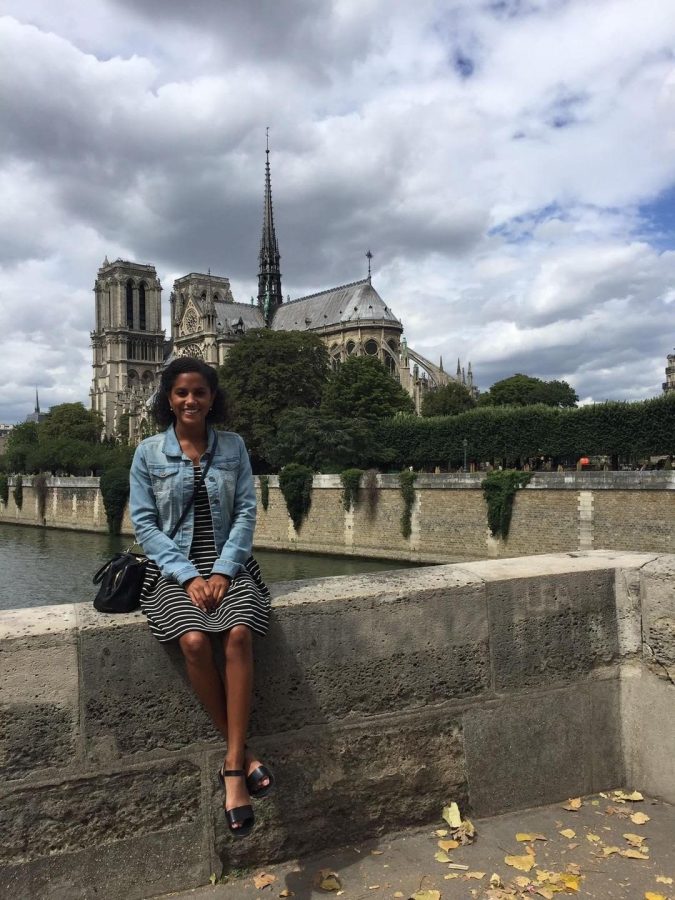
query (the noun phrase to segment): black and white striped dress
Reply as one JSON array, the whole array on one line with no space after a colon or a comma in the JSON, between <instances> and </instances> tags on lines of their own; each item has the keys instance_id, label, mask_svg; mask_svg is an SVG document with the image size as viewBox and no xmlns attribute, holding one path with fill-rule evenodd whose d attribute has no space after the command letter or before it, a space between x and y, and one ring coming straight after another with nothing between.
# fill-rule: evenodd
<instances>
[{"instance_id":1,"label":"black and white striped dress","mask_svg":"<svg viewBox=\"0 0 675 900\"><path fill-rule=\"evenodd\" d=\"M204 612L193 604L184 588L176 582L162 576L155 562L148 562L141 597L141 610L147 617L151 633L161 642L173 640L192 630L215 633L223 632L242 623L263 636L267 631L270 604L270 593L262 578L258 564L252 556L233 580L220 606L212 612ZM194 518L194 531L189 557L203 578L208 578L218 554L216 549L207 488L202 484L195 499L193 510ZM198 464L194 469L194 479L201 478L201 469Z\"/></svg>"}]
</instances>

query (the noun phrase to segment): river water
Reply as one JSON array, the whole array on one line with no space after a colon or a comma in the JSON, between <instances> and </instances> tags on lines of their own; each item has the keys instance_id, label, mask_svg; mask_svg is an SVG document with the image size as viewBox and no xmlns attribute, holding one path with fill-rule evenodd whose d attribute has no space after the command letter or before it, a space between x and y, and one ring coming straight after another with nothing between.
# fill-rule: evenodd
<instances>
[{"instance_id":1,"label":"river water","mask_svg":"<svg viewBox=\"0 0 675 900\"><path fill-rule=\"evenodd\" d=\"M4 524L0 523L0 609L24 608L55 604L92 601L96 590L91 582L92 574L111 556L129 544L130 538L114 537L102 534ZM409 567L414 563L278 551L256 550L255 554L267 583L339 575L347 575Z\"/></svg>"}]
</instances>

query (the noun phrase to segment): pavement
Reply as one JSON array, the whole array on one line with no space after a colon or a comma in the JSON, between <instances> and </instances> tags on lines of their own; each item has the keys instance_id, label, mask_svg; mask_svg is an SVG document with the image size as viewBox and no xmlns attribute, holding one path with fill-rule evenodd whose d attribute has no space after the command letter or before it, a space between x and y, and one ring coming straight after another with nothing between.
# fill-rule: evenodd
<instances>
[{"instance_id":1,"label":"pavement","mask_svg":"<svg viewBox=\"0 0 675 900\"><path fill-rule=\"evenodd\" d=\"M563 898L567 896L605 900L675 900L675 806L636 794L607 793L581 799L579 810L566 809L563 803L474 821L475 835L472 843L443 851L437 842L452 840L452 829L441 819L434 825L319 854L297 861L244 872L230 873L226 882L162 896L164 900L267 900L290 897L307 900L340 896L344 900L407 900L418 894L417 900L537 898Z\"/></svg>"}]
</instances>

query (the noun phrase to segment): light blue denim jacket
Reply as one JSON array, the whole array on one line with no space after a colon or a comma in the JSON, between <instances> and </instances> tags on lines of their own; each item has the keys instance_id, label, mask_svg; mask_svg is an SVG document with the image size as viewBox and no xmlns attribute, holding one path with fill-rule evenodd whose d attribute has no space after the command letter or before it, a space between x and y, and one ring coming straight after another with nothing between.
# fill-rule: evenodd
<instances>
[{"instance_id":1,"label":"light blue denim jacket","mask_svg":"<svg viewBox=\"0 0 675 900\"><path fill-rule=\"evenodd\" d=\"M147 438L136 449L130 472L130 514L137 540L143 547L145 554L156 563L164 576L182 584L200 574L188 557L194 532L194 513L190 511L173 540L168 536L192 496L194 486L192 461L182 452L172 425L167 431ZM219 556L211 571L234 578L251 554L256 515L256 500L254 483L248 454L242 438L237 434L208 428L208 450L199 460L203 470L216 436L216 444L212 463L205 481L211 510L216 547Z\"/></svg>"}]
</instances>

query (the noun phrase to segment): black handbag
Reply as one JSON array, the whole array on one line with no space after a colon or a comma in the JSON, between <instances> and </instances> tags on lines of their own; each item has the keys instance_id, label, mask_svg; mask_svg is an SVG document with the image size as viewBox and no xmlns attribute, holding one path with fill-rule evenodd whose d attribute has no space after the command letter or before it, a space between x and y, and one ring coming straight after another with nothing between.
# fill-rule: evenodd
<instances>
[{"instance_id":1,"label":"black handbag","mask_svg":"<svg viewBox=\"0 0 675 900\"><path fill-rule=\"evenodd\" d=\"M126 550L117 554L103 565L93 576L92 583L100 586L92 604L97 611L105 613L129 613L140 606L140 599L148 561L148 557L141 553L133 552L134 543ZM215 449L217 437L215 434L212 447L200 478L195 487L191 498L169 536L173 540L193 504L209 470Z\"/></svg>"}]
</instances>

